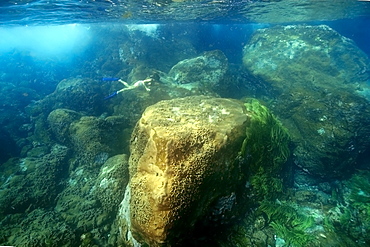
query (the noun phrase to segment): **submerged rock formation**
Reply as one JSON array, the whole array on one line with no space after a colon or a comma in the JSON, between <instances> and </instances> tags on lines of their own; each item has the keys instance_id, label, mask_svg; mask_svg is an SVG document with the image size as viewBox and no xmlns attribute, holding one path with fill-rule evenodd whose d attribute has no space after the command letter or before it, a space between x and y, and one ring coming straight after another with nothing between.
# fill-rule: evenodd
<instances>
[{"instance_id":1,"label":"submerged rock formation","mask_svg":"<svg viewBox=\"0 0 370 247\"><path fill-rule=\"evenodd\" d=\"M370 65L368 58L351 40L342 36L326 25L317 26L292 25L284 27L280 26L258 30L244 48L243 53L243 62L250 75L258 82L263 81L265 87L270 89L271 95L275 100L271 102L269 107L278 115L289 129L296 146L294 151L295 163L305 172L327 178L337 178L343 176L347 171L354 169L358 155L364 152L369 145L370 123L369 97L367 97L369 90L368 80L370 73L368 69Z\"/></svg>"},{"instance_id":2,"label":"submerged rock formation","mask_svg":"<svg viewBox=\"0 0 370 247\"><path fill-rule=\"evenodd\" d=\"M121 155L116 155L108 159L104 164L100 170L99 175L96 180L96 195L105 211L111 212L116 212L119 205L122 200L124 195L124 190L121 188L125 188L127 184L129 179L128 168L128 156L124 154L119 154Z\"/></svg>"},{"instance_id":3,"label":"submerged rock formation","mask_svg":"<svg viewBox=\"0 0 370 247\"><path fill-rule=\"evenodd\" d=\"M215 202L217 198L231 194L234 188L240 181L240 168L235 161L245 136L245 130L248 117L242 104L238 101L218 98L211 98L199 96L163 101L147 108L134 130L132 137L130 163L130 179L131 200L129 208L129 230L137 241L147 243L153 246L164 244L174 244L181 240L194 225L199 218L205 215L211 203Z\"/></svg>"},{"instance_id":4,"label":"submerged rock formation","mask_svg":"<svg viewBox=\"0 0 370 247\"><path fill-rule=\"evenodd\" d=\"M287 160L273 162L274 168L268 168L271 164L265 164L267 159L260 156L266 156L267 149L261 148L259 153L253 152L255 158L248 161L248 166L242 161L253 151L258 151L258 145L266 145L275 156L275 146L271 144L271 126L280 127L275 124L275 120L265 116L270 116L266 108L253 107L236 100L198 96L193 96L160 102L147 108L134 129L131 140L131 155L129 161L130 181L120 211L122 237L127 240L127 245L133 245L146 243L152 246L172 246L184 244L194 233L195 226L201 221L220 216L224 220L231 210L234 219L238 210L236 204L249 205L241 202L242 194L247 190L245 186L247 179L253 179L252 183L262 187L255 190L256 197L266 197L272 191L276 193L274 187L268 191L261 188L274 184L272 176L267 170L274 170L274 177L281 172L281 164ZM263 135L264 140L255 139L256 122L263 134L268 133L268 137ZM273 136L282 146L287 141L278 139L280 135ZM250 192L249 199L254 196ZM276 154L280 156L280 149Z\"/></svg>"},{"instance_id":5,"label":"submerged rock formation","mask_svg":"<svg viewBox=\"0 0 370 247\"><path fill-rule=\"evenodd\" d=\"M205 52L201 55L194 58L188 59L183 60L178 63L172 67L168 74L169 80L184 87L191 88L192 86L201 87L207 87L211 88L217 85L221 80L225 74L227 70L228 66L228 61L226 57L222 52L218 50L211 51ZM189 85L182 85L187 84Z\"/></svg>"}]
</instances>

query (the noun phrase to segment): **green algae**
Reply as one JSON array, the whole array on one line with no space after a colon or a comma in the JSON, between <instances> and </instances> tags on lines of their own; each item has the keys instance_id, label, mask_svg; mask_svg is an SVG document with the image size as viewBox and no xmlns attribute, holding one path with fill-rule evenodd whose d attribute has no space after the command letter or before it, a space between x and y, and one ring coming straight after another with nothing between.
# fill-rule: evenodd
<instances>
[{"instance_id":1,"label":"green algae","mask_svg":"<svg viewBox=\"0 0 370 247\"><path fill-rule=\"evenodd\" d=\"M352 177L343 183L345 187L341 196L337 198L337 205L327 212L327 216L324 220L324 226L327 233L341 238L341 246L351 246L347 242L356 241L357 246L369 246L370 240L368 233L370 229L370 171L360 170L355 173Z\"/></svg>"},{"instance_id":2,"label":"green algae","mask_svg":"<svg viewBox=\"0 0 370 247\"><path fill-rule=\"evenodd\" d=\"M368 244L370 244L370 239L369 235L363 236L363 232L370 232L370 171L359 171L358 173L354 174L348 182L348 187L352 190L349 196L349 200L354 208L355 209L348 213L353 214L348 217L355 215L357 216L358 223L356 227L359 228L359 232L361 232L361 238ZM347 226L350 221L345 218L341 218L342 225Z\"/></svg>"},{"instance_id":3,"label":"green algae","mask_svg":"<svg viewBox=\"0 0 370 247\"><path fill-rule=\"evenodd\" d=\"M308 243L315 239L311 236L306 231L314 225L314 221L313 217L307 216L304 214L299 212L296 205L292 203L286 202L281 202L277 200L276 202L263 201L258 209L259 212L265 214L267 218L269 224L275 231L277 236L284 239L288 246L307 246Z\"/></svg>"},{"instance_id":4,"label":"green algae","mask_svg":"<svg viewBox=\"0 0 370 247\"><path fill-rule=\"evenodd\" d=\"M284 128L278 119L264 106L258 101L254 99L247 99L245 105L247 113L250 113L250 121L247 127L246 137L243 143L241 151L241 155L246 158L248 168L246 172L252 187L252 191L255 196L255 201L258 205L257 214L264 215L266 219L266 225L270 226L274 231L276 236L284 239L288 246L306 246L314 238L307 233L308 229L313 226L314 219L298 211L297 205L279 200L282 196L289 172L287 164L290 154L289 143L290 145L290 137L286 128ZM240 243L249 240L246 238L239 238L237 233L234 240Z\"/></svg>"},{"instance_id":5,"label":"green algae","mask_svg":"<svg viewBox=\"0 0 370 247\"><path fill-rule=\"evenodd\" d=\"M245 105L247 112L251 113L250 115L251 119L247 127L247 133L241 149L241 155L247 159L248 167L248 174L252 185L259 199L271 199L273 198L283 191L283 176L285 171L284 166L289 157L290 153L289 146L290 138L287 131L282 125L267 108L254 99L247 99Z\"/></svg>"},{"instance_id":6,"label":"green algae","mask_svg":"<svg viewBox=\"0 0 370 247\"><path fill-rule=\"evenodd\" d=\"M370 171L359 171L359 172L352 176L352 177L349 181L349 187L351 190L350 199L354 204L352 205L359 206L366 206L370 208Z\"/></svg>"}]
</instances>

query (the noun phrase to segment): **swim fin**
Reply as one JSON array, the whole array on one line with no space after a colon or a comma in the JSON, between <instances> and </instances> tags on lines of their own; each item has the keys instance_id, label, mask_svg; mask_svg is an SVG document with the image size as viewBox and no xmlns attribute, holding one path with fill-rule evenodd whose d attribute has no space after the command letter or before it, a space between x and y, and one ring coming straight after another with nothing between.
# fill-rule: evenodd
<instances>
[{"instance_id":1,"label":"swim fin","mask_svg":"<svg viewBox=\"0 0 370 247\"><path fill-rule=\"evenodd\" d=\"M118 91L114 92L104 98L104 100L108 100L108 99L112 98L118 94L117 92Z\"/></svg>"},{"instance_id":2,"label":"swim fin","mask_svg":"<svg viewBox=\"0 0 370 247\"><path fill-rule=\"evenodd\" d=\"M109 77L104 77L103 76L102 81L117 81L121 78Z\"/></svg>"}]
</instances>

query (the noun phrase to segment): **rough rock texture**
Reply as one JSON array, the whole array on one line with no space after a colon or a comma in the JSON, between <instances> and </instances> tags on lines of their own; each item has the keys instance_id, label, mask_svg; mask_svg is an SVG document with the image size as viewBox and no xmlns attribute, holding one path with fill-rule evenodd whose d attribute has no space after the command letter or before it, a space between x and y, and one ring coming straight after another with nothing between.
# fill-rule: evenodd
<instances>
[{"instance_id":1,"label":"rough rock texture","mask_svg":"<svg viewBox=\"0 0 370 247\"><path fill-rule=\"evenodd\" d=\"M90 117L85 116L71 123L69 129L69 138L76 153L79 157L81 162L95 164L91 167L100 167L107 159L111 155L117 154L118 150L123 150L122 139L123 134L121 130L125 128L126 124L125 120L119 117L112 116L105 119L88 116Z\"/></svg>"},{"instance_id":2,"label":"rough rock texture","mask_svg":"<svg viewBox=\"0 0 370 247\"><path fill-rule=\"evenodd\" d=\"M350 170L354 169L358 155L364 152L369 145L370 123L370 110L368 106L370 98L366 97L370 88L367 83L369 76L369 61L366 55L349 39L342 36L327 26L310 26L299 25L295 26L281 26L258 30L244 48L243 52L243 62L246 68L253 78L260 82L264 81L265 87L270 88L271 96L276 100L271 102L269 107L278 115L290 132L293 140L297 145L294 151L295 163L305 172L327 178L340 177Z\"/></svg>"},{"instance_id":3,"label":"rough rock texture","mask_svg":"<svg viewBox=\"0 0 370 247\"><path fill-rule=\"evenodd\" d=\"M175 83L180 84L187 84L191 83L201 85L214 86L218 84L221 80L226 72L228 67L228 62L226 57L219 49L214 51L204 52L202 55L194 58L182 60L171 68L168 75Z\"/></svg>"},{"instance_id":4,"label":"rough rock texture","mask_svg":"<svg viewBox=\"0 0 370 247\"><path fill-rule=\"evenodd\" d=\"M101 166L106 160L112 152L108 144L106 132L105 120L93 117L82 117L79 121L73 122L70 126L69 130L70 132L70 136L74 149L83 161L87 163L94 163L98 166Z\"/></svg>"},{"instance_id":5,"label":"rough rock texture","mask_svg":"<svg viewBox=\"0 0 370 247\"><path fill-rule=\"evenodd\" d=\"M369 62L367 57L356 45L353 41L341 35L329 27L324 25L316 26L290 25L258 30L243 50L243 63L254 75L258 75L281 90L287 87L297 89L306 88L312 91L312 86L325 87L330 87L334 85L345 88L348 84L358 87L364 87L369 75Z\"/></svg>"},{"instance_id":6,"label":"rough rock texture","mask_svg":"<svg viewBox=\"0 0 370 247\"><path fill-rule=\"evenodd\" d=\"M77 238L72 228L65 222L61 219L60 215L53 211L48 211L41 209L35 209L30 213L26 214L19 220L20 222L19 226L14 226L8 230L13 231L13 235L9 238L9 242L16 246L26 246L30 247L49 246L59 246L61 247L76 246Z\"/></svg>"},{"instance_id":7,"label":"rough rock texture","mask_svg":"<svg viewBox=\"0 0 370 247\"><path fill-rule=\"evenodd\" d=\"M102 206L106 211L110 211L115 212L117 209L124 196L124 189L127 185L129 179L128 168L128 156L124 154L120 154L112 157L107 160L102 167L96 181L95 188L96 186L96 194Z\"/></svg>"},{"instance_id":8,"label":"rough rock texture","mask_svg":"<svg viewBox=\"0 0 370 247\"><path fill-rule=\"evenodd\" d=\"M131 181L130 179L131 198L128 223L132 228L123 236L132 236L141 243L145 242L151 246L172 245L179 243L184 236L191 231L196 221L206 214L211 204L223 196L230 195L236 184L240 183L240 167L235 161L246 133L245 131L248 118L243 105L236 100L196 96L164 101L160 102L147 108L134 129L131 141L131 154L129 162Z\"/></svg>"},{"instance_id":9,"label":"rough rock texture","mask_svg":"<svg viewBox=\"0 0 370 247\"><path fill-rule=\"evenodd\" d=\"M48 115L47 120L50 127L53 133L55 138L61 143L65 144L69 144L70 140L69 139L69 128L71 123L81 118L82 114L79 113L68 109L58 109L54 110Z\"/></svg>"},{"instance_id":10,"label":"rough rock texture","mask_svg":"<svg viewBox=\"0 0 370 247\"><path fill-rule=\"evenodd\" d=\"M54 209L65 223L73 227L78 239L82 241L81 245L70 245L73 246L107 246L108 237L113 246L118 246L115 239L118 234L118 228L112 224L116 215L117 210L121 201L123 200L124 190L128 182L128 159L127 155L121 154L109 158L105 163L101 165L100 173L98 175L96 169L91 169L91 164L81 164L73 171L71 171L65 188L58 196L58 200Z\"/></svg>"},{"instance_id":11,"label":"rough rock texture","mask_svg":"<svg viewBox=\"0 0 370 247\"><path fill-rule=\"evenodd\" d=\"M99 113L103 111L104 104L103 104L104 93L100 84L95 81L88 79L65 79L58 84L56 89L54 93L48 96L52 98L54 104L54 108L66 108L71 110L80 111L86 112L94 114Z\"/></svg>"},{"instance_id":12,"label":"rough rock texture","mask_svg":"<svg viewBox=\"0 0 370 247\"><path fill-rule=\"evenodd\" d=\"M109 90L107 87L108 85L89 79L73 78L75 79L65 79L59 82L55 91L42 99L29 104L25 109L26 113L31 117L31 125L33 129L33 135L29 139L44 143L53 142L53 136L57 138L59 143L60 141L67 146L65 137L60 136L66 129L68 125L66 122L58 125L58 121L63 121L64 118L69 123L74 117L71 115L84 115L103 116L105 112L110 111L107 108L107 104L104 104L104 98ZM54 110L58 110L50 116L48 115ZM64 109L61 111L56 109ZM52 127L52 131L48 131ZM61 130L61 134L57 132ZM73 111L77 113L72 114ZM57 124L53 126L52 124Z\"/></svg>"},{"instance_id":13,"label":"rough rock texture","mask_svg":"<svg viewBox=\"0 0 370 247\"><path fill-rule=\"evenodd\" d=\"M75 78L71 79L65 79L59 82L54 92L50 94L41 100L29 106L29 114L36 115L42 113L49 113L55 109L62 108L94 115L99 115L103 113L106 109L103 103L106 92L104 92L106 85L99 83L94 80L88 79Z\"/></svg>"},{"instance_id":14,"label":"rough rock texture","mask_svg":"<svg viewBox=\"0 0 370 247\"><path fill-rule=\"evenodd\" d=\"M53 206L57 196L61 189L60 181L66 176L66 171L68 167L67 161L69 156L69 150L67 147L56 144L52 148L48 154L43 155L43 157L28 157L21 159L12 159L2 166L0 171L3 175L1 180L2 184L0 187L0 216L11 214L21 213L27 210L32 210L35 208L47 208Z\"/></svg>"}]
</instances>

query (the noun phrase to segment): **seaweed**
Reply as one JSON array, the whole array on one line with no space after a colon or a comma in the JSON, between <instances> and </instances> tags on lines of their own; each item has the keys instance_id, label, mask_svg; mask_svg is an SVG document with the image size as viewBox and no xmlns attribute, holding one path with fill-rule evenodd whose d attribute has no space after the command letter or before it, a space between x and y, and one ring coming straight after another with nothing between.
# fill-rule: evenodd
<instances>
[{"instance_id":1,"label":"seaweed","mask_svg":"<svg viewBox=\"0 0 370 247\"><path fill-rule=\"evenodd\" d=\"M256 195L259 200L270 199L276 198L278 194L282 193L283 191L283 182L281 178L275 177L267 172L265 170L263 167L260 167L257 173L251 176L250 180L253 187L253 189Z\"/></svg>"},{"instance_id":2,"label":"seaweed","mask_svg":"<svg viewBox=\"0 0 370 247\"><path fill-rule=\"evenodd\" d=\"M309 243L314 240L313 236L309 235L306 231L314 225L314 221L313 217L304 215L303 213L299 212L294 204L289 203L285 202L281 202L277 200L276 202L263 201L258 209L259 212L266 215L268 223L275 231L277 236L281 237L287 242L288 246L305 246Z\"/></svg>"},{"instance_id":3,"label":"seaweed","mask_svg":"<svg viewBox=\"0 0 370 247\"><path fill-rule=\"evenodd\" d=\"M370 171L359 171L358 173L353 175L351 179L349 181L348 186L351 190L350 199L353 203L354 205L359 206L366 206L363 204L369 204L370 202ZM365 205L369 207L370 207L369 205Z\"/></svg>"},{"instance_id":4,"label":"seaweed","mask_svg":"<svg viewBox=\"0 0 370 247\"><path fill-rule=\"evenodd\" d=\"M250 115L250 121L247 127L246 136L241 149L241 156L246 158L248 166L248 170L250 182L253 187L258 200L273 199L283 191L283 178L284 167L290 155L289 145L290 139L288 132L269 110L255 99L247 99L245 104L246 110Z\"/></svg>"},{"instance_id":5,"label":"seaweed","mask_svg":"<svg viewBox=\"0 0 370 247\"><path fill-rule=\"evenodd\" d=\"M246 113L249 117L249 121L246 128L246 136L243 142L239 155L243 163L242 171L246 178L246 187L250 189L246 198L248 205L259 205L258 212L251 217L258 216L262 218L261 214L267 215L268 220L264 222L269 225L281 236L287 239L289 243L295 244L299 243L308 242L309 236L303 231L312 225L312 218L305 217L298 213L293 207L286 204L278 204L274 203L283 191L287 176L289 170L286 165L290 155L290 148L289 150L290 138L288 132L271 112L256 99L245 99L245 105ZM262 245L256 245L256 241L268 241L256 238L250 228L250 220L248 223L244 222L230 230L227 239L218 238L218 242L219 246L265 246L266 242ZM258 230L254 228L253 231Z\"/></svg>"},{"instance_id":6,"label":"seaweed","mask_svg":"<svg viewBox=\"0 0 370 247\"><path fill-rule=\"evenodd\" d=\"M352 202L352 205L358 213L357 219L359 220L359 224L364 231L367 232L370 230L370 171L366 170L362 170L352 176L352 177L348 182L348 186L351 191L348 199ZM348 217L341 219L341 224L344 226L348 225ZM366 241L370 243L370 238L365 236Z\"/></svg>"},{"instance_id":7,"label":"seaweed","mask_svg":"<svg viewBox=\"0 0 370 247\"><path fill-rule=\"evenodd\" d=\"M345 189L343 194L344 200L342 203L338 203L335 207L331 208L323 222L326 232L330 232L338 234L341 233L342 237L348 238L359 243L359 246L370 246L370 238L368 234L370 227L370 171L360 170L355 173L348 181L344 182L347 188Z\"/></svg>"}]
</instances>

